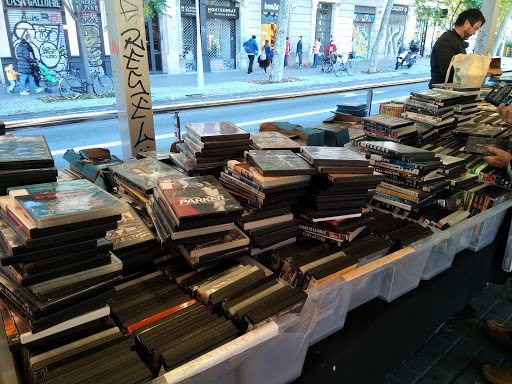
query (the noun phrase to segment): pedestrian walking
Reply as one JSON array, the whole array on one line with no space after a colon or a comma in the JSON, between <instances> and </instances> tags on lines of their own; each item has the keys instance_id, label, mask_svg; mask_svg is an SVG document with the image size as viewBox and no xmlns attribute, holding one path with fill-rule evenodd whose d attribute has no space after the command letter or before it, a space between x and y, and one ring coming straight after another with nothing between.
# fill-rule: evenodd
<instances>
[{"instance_id":1,"label":"pedestrian walking","mask_svg":"<svg viewBox=\"0 0 512 384\"><path fill-rule=\"evenodd\" d=\"M318 57L320 50L322 44L321 43L319 38L317 38L315 42L313 47L313 51L314 57L313 64L312 68L316 68L318 64Z\"/></svg>"},{"instance_id":2,"label":"pedestrian walking","mask_svg":"<svg viewBox=\"0 0 512 384\"><path fill-rule=\"evenodd\" d=\"M254 59L258 52L258 45L256 41L256 36L252 35L251 39L250 39L243 44L244 49L248 56L249 61L247 74L252 76L253 72L253 67Z\"/></svg>"},{"instance_id":3,"label":"pedestrian walking","mask_svg":"<svg viewBox=\"0 0 512 384\"><path fill-rule=\"evenodd\" d=\"M286 37L285 58L284 61L284 69L286 69L288 65L289 53L290 46L289 39L290 38Z\"/></svg>"},{"instance_id":4,"label":"pedestrian walking","mask_svg":"<svg viewBox=\"0 0 512 384\"><path fill-rule=\"evenodd\" d=\"M297 43L297 47L296 49L298 60L298 68L300 69L302 66L302 36L299 36L299 39Z\"/></svg>"},{"instance_id":5,"label":"pedestrian walking","mask_svg":"<svg viewBox=\"0 0 512 384\"><path fill-rule=\"evenodd\" d=\"M24 90L25 84L28 80L31 86L35 91L37 93L44 91L44 88L39 87L35 84L34 79L32 73L32 63L37 64L37 60L31 57L29 50L27 47L27 41L22 37L21 41L16 48L16 55L18 66L18 70L21 74L20 79L20 95L29 95L29 92Z\"/></svg>"},{"instance_id":6,"label":"pedestrian walking","mask_svg":"<svg viewBox=\"0 0 512 384\"><path fill-rule=\"evenodd\" d=\"M34 78L34 81L39 88L40 80L40 69L39 69L37 61L36 62L31 64L32 66L32 74ZM27 42L27 49L28 49L32 59L37 60L31 43L32 37L29 33L25 35L25 39Z\"/></svg>"},{"instance_id":7,"label":"pedestrian walking","mask_svg":"<svg viewBox=\"0 0 512 384\"><path fill-rule=\"evenodd\" d=\"M10 82L10 86L7 90L8 93L13 93L16 83L17 75L20 75L20 73L16 72L12 63L7 65L4 69L6 73L7 80Z\"/></svg>"},{"instance_id":8,"label":"pedestrian walking","mask_svg":"<svg viewBox=\"0 0 512 384\"><path fill-rule=\"evenodd\" d=\"M265 43L258 58L258 62L260 67L265 74L266 74L267 69L270 64L272 57L272 51L269 44L269 40L265 40Z\"/></svg>"}]
</instances>

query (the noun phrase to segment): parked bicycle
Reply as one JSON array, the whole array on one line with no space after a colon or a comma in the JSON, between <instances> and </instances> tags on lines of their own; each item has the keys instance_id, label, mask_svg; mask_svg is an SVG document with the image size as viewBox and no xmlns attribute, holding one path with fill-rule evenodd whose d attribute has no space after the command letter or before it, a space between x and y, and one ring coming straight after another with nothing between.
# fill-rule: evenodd
<instances>
[{"instance_id":1,"label":"parked bicycle","mask_svg":"<svg viewBox=\"0 0 512 384\"><path fill-rule=\"evenodd\" d=\"M350 52L349 51L347 60L345 60L345 54L340 54L338 55L338 59L336 64L334 70L336 76L340 77L344 71L348 74L346 75L352 76L355 72L355 66L353 63L354 56L354 52Z\"/></svg>"},{"instance_id":2,"label":"parked bicycle","mask_svg":"<svg viewBox=\"0 0 512 384\"><path fill-rule=\"evenodd\" d=\"M99 96L105 93L112 92L114 88L112 79L108 76L100 73L96 71L92 72L92 84L90 84L83 80L80 76L79 68L75 67L71 67L70 73L59 82L59 89L62 96L67 99L76 99L82 94L87 94L87 85L92 85L95 94Z\"/></svg>"},{"instance_id":3,"label":"parked bicycle","mask_svg":"<svg viewBox=\"0 0 512 384\"><path fill-rule=\"evenodd\" d=\"M9 92L9 87L10 89L11 85L9 82L5 87L6 92L11 93L12 93L15 91L20 89L20 82L17 78L17 80L15 80L15 86L12 92ZM26 82L25 85L24 91L29 92L31 91L31 88L27 81L27 84Z\"/></svg>"}]
</instances>

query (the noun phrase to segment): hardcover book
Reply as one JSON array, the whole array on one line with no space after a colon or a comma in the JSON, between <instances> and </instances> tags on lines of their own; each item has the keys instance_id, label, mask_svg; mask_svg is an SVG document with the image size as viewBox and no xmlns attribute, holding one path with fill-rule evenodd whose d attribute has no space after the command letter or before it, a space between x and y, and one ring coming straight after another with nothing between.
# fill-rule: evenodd
<instances>
[{"instance_id":1,"label":"hardcover book","mask_svg":"<svg viewBox=\"0 0 512 384\"><path fill-rule=\"evenodd\" d=\"M189 222L202 217L209 216L229 215L230 216L242 216L243 210L240 205L212 175L201 176L172 179L162 179L158 180L158 187L170 205L178 221L178 226L185 222Z\"/></svg>"},{"instance_id":2,"label":"hardcover book","mask_svg":"<svg viewBox=\"0 0 512 384\"><path fill-rule=\"evenodd\" d=\"M368 160L347 148L339 147L309 146L301 147L302 156L313 165L324 166L330 165L331 166L355 166L366 167L370 164Z\"/></svg>"},{"instance_id":3,"label":"hardcover book","mask_svg":"<svg viewBox=\"0 0 512 384\"><path fill-rule=\"evenodd\" d=\"M156 187L158 178L174 178L186 176L184 174L172 167L153 158L146 158L144 159L134 160L110 167L115 176L127 182L141 191L149 195L151 193L152 189Z\"/></svg>"},{"instance_id":4,"label":"hardcover book","mask_svg":"<svg viewBox=\"0 0 512 384\"><path fill-rule=\"evenodd\" d=\"M250 138L250 134L230 122L225 121L221 122L188 123L186 123L186 129L187 133L197 138L202 142L218 141L229 140L246 139Z\"/></svg>"},{"instance_id":5,"label":"hardcover book","mask_svg":"<svg viewBox=\"0 0 512 384\"><path fill-rule=\"evenodd\" d=\"M428 90L424 90L416 91L411 92L411 95L423 98L447 105L454 104L458 103L460 99L460 96L454 94L443 90L437 89L432 89Z\"/></svg>"},{"instance_id":6,"label":"hardcover book","mask_svg":"<svg viewBox=\"0 0 512 384\"><path fill-rule=\"evenodd\" d=\"M313 175L317 173L316 168L289 150L251 150L245 153L246 159L252 163L261 173L264 176L284 176L307 175Z\"/></svg>"},{"instance_id":7,"label":"hardcover book","mask_svg":"<svg viewBox=\"0 0 512 384\"><path fill-rule=\"evenodd\" d=\"M54 161L44 136L40 135L14 136L5 136L0 136L0 169L14 169L37 168L54 167Z\"/></svg>"},{"instance_id":8,"label":"hardcover book","mask_svg":"<svg viewBox=\"0 0 512 384\"><path fill-rule=\"evenodd\" d=\"M509 140L482 137L474 136L470 136L464 148L464 152L486 156L493 156L494 154L488 151L488 147L491 146L501 149L505 151L510 151L512 148L512 142Z\"/></svg>"},{"instance_id":9,"label":"hardcover book","mask_svg":"<svg viewBox=\"0 0 512 384\"><path fill-rule=\"evenodd\" d=\"M48 183L8 188L8 193L12 202L26 212L30 219L37 228L45 228L96 219L121 214L128 210L128 206L104 190L87 180L73 180L69 181Z\"/></svg>"},{"instance_id":10,"label":"hardcover book","mask_svg":"<svg viewBox=\"0 0 512 384\"><path fill-rule=\"evenodd\" d=\"M300 150L301 146L297 143L286 136L279 132L251 132L250 136L252 140L252 147L257 150L287 149L291 150L296 151Z\"/></svg>"}]
</instances>

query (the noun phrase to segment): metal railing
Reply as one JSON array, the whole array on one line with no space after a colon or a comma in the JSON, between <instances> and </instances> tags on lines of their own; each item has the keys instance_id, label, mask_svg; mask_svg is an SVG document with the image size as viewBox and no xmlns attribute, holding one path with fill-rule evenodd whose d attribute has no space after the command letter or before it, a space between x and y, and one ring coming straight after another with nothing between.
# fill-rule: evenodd
<instances>
[{"instance_id":1,"label":"metal railing","mask_svg":"<svg viewBox=\"0 0 512 384\"><path fill-rule=\"evenodd\" d=\"M388 82L324 89L285 93L281 94L244 97L233 99L216 100L154 106L153 113L178 112L199 109L234 105L259 102L264 102L302 97L316 96L344 92L348 92L362 90L369 90L379 88L425 82L430 80L430 78L420 78L416 79L399 80ZM33 128L53 125L70 124L84 121L109 119L117 117L117 110L106 110L108 111L82 113L40 118L29 119L7 122L5 122L6 131L24 128Z\"/></svg>"}]
</instances>

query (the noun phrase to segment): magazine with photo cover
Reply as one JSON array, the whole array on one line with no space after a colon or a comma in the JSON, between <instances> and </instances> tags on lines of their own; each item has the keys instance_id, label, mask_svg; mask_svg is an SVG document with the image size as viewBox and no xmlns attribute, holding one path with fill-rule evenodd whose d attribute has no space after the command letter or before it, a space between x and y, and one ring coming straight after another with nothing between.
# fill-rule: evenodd
<instances>
[{"instance_id":1,"label":"magazine with photo cover","mask_svg":"<svg viewBox=\"0 0 512 384\"><path fill-rule=\"evenodd\" d=\"M220 141L227 140L248 139L250 138L250 134L233 124L227 121L220 122L186 123L186 132L190 135L194 136L202 142Z\"/></svg>"},{"instance_id":2,"label":"magazine with photo cover","mask_svg":"<svg viewBox=\"0 0 512 384\"><path fill-rule=\"evenodd\" d=\"M355 152L347 148L341 147L310 146L309 146L301 147L301 153L304 158L312 164L318 166L355 166L366 167L369 165L369 161Z\"/></svg>"},{"instance_id":3,"label":"magazine with photo cover","mask_svg":"<svg viewBox=\"0 0 512 384\"><path fill-rule=\"evenodd\" d=\"M11 136L0 136L0 169L13 169L36 168L45 168L54 166L54 161L45 138L43 135Z\"/></svg>"},{"instance_id":4,"label":"magazine with photo cover","mask_svg":"<svg viewBox=\"0 0 512 384\"><path fill-rule=\"evenodd\" d=\"M123 213L121 220L118 221L117 229L108 231L105 238L113 244L114 251L145 243L149 241L155 240L155 236L153 234L142 220L133 209L130 207L128 212Z\"/></svg>"},{"instance_id":5,"label":"magazine with photo cover","mask_svg":"<svg viewBox=\"0 0 512 384\"><path fill-rule=\"evenodd\" d=\"M252 147L257 150L287 149L291 150L295 152L299 151L301 146L297 143L286 136L279 132L268 132L251 132L250 136L252 140Z\"/></svg>"},{"instance_id":6,"label":"magazine with photo cover","mask_svg":"<svg viewBox=\"0 0 512 384\"><path fill-rule=\"evenodd\" d=\"M263 176L285 176L308 175L313 175L317 173L317 169L290 150L250 150L245 153L246 159L250 162L260 171Z\"/></svg>"},{"instance_id":7,"label":"magazine with photo cover","mask_svg":"<svg viewBox=\"0 0 512 384\"><path fill-rule=\"evenodd\" d=\"M158 180L158 187L169 203L178 220L178 226L185 222L189 222L205 216L226 215L233 216L237 216L237 220L242 216L243 210L237 200L233 198L217 180L214 176L210 175L203 176L189 177L174 179L162 179Z\"/></svg>"},{"instance_id":8,"label":"magazine with photo cover","mask_svg":"<svg viewBox=\"0 0 512 384\"><path fill-rule=\"evenodd\" d=\"M9 197L14 203L19 205L28 215L37 228L45 228L96 219L121 214L129 209L127 205L104 190L87 180L73 180L71 181L47 183L8 188Z\"/></svg>"},{"instance_id":9,"label":"magazine with photo cover","mask_svg":"<svg viewBox=\"0 0 512 384\"><path fill-rule=\"evenodd\" d=\"M153 158L146 158L144 159L134 160L110 167L111 171L119 178L128 182L144 193L149 194L151 193L152 189L156 187L158 178L173 178L185 176L184 174L172 167Z\"/></svg>"}]
</instances>

